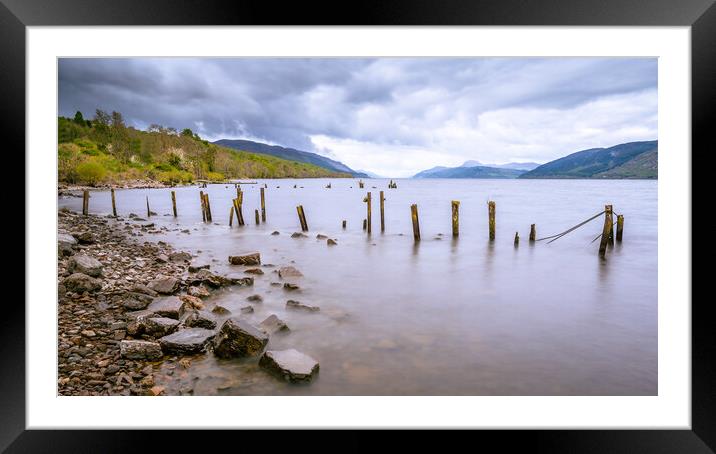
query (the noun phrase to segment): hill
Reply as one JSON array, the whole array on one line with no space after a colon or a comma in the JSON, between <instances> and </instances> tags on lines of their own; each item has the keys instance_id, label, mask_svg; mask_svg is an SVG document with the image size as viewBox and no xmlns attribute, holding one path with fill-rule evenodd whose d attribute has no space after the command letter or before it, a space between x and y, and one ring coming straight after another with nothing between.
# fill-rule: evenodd
<instances>
[{"instance_id":1,"label":"hill","mask_svg":"<svg viewBox=\"0 0 716 454\"><path fill-rule=\"evenodd\" d=\"M542 165L520 176L520 178L657 178L658 172L657 158L658 154L658 141L645 141L620 144L607 148L597 148L580 151Z\"/></svg>"},{"instance_id":2,"label":"hill","mask_svg":"<svg viewBox=\"0 0 716 454\"><path fill-rule=\"evenodd\" d=\"M413 178L501 178L506 179L519 177L525 171L510 169L501 169L492 167L478 166L470 167L442 168L438 167L417 173Z\"/></svg>"},{"instance_id":3,"label":"hill","mask_svg":"<svg viewBox=\"0 0 716 454\"><path fill-rule=\"evenodd\" d=\"M58 117L58 181L68 183L80 183L92 185L103 183L117 183L132 180L153 180L168 184L186 183L198 179L221 181L226 179L275 178L351 177L348 173L328 170L311 164L296 162L265 155L238 151L209 143L188 129L180 131L154 124L145 131L126 126L121 114L117 112L107 113L97 109L94 120L85 120L79 111L73 119Z\"/></svg>"},{"instance_id":4,"label":"hill","mask_svg":"<svg viewBox=\"0 0 716 454\"><path fill-rule=\"evenodd\" d=\"M468 160L463 163L460 167L473 167L477 166L507 169L521 170L528 171L533 169L539 166L540 164L532 162L511 162L504 164L485 164L475 160Z\"/></svg>"},{"instance_id":5,"label":"hill","mask_svg":"<svg viewBox=\"0 0 716 454\"><path fill-rule=\"evenodd\" d=\"M284 147L246 140L221 139L212 143L237 150L239 150L267 155L298 162L310 164L335 172L348 173L356 177L369 177L364 173L355 171L342 163L314 153Z\"/></svg>"}]
</instances>

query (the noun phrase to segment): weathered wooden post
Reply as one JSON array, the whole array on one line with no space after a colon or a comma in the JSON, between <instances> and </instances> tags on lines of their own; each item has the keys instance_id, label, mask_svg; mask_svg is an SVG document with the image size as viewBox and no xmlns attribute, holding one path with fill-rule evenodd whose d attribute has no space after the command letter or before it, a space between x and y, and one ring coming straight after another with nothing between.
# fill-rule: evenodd
<instances>
[{"instance_id":1,"label":"weathered wooden post","mask_svg":"<svg viewBox=\"0 0 716 454\"><path fill-rule=\"evenodd\" d=\"M385 224L384 205L385 199L384 195L384 191L380 191L380 208L381 228L381 232L385 232Z\"/></svg>"},{"instance_id":2,"label":"weathered wooden post","mask_svg":"<svg viewBox=\"0 0 716 454\"><path fill-rule=\"evenodd\" d=\"M264 188L260 188L260 192L261 212L261 218L262 222L266 222L265 198L264 189Z\"/></svg>"},{"instance_id":3,"label":"weathered wooden post","mask_svg":"<svg viewBox=\"0 0 716 454\"><path fill-rule=\"evenodd\" d=\"M412 223L413 227L414 239L416 242L420 240L419 217L418 219L418 209L416 204L412 204L410 208L411 209L411 213Z\"/></svg>"},{"instance_id":4,"label":"weathered wooden post","mask_svg":"<svg viewBox=\"0 0 716 454\"><path fill-rule=\"evenodd\" d=\"M342 228L345 229L346 229L346 224L347 224L346 220L342 220Z\"/></svg>"},{"instance_id":5,"label":"weathered wooden post","mask_svg":"<svg viewBox=\"0 0 716 454\"><path fill-rule=\"evenodd\" d=\"M617 215L616 241L618 242L622 242L623 230L624 220L624 216L622 215Z\"/></svg>"},{"instance_id":6,"label":"weathered wooden post","mask_svg":"<svg viewBox=\"0 0 716 454\"><path fill-rule=\"evenodd\" d=\"M460 201L451 201L452 211L452 233L453 237L459 237L459 209Z\"/></svg>"},{"instance_id":7,"label":"weathered wooden post","mask_svg":"<svg viewBox=\"0 0 716 454\"><path fill-rule=\"evenodd\" d=\"M363 229L363 230L367 230L367 219L364 218L363 221L362 225Z\"/></svg>"},{"instance_id":8,"label":"weathered wooden post","mask_svg":"<svg viewBox=\"0 0 716 454\"><path fill-rule=\"evenodd\" d=\"M359 180L359 188L364 188L364 182L361 180L363 179Z\"/></svg>"},{"instance_id":9,"label":"weathered wooden post","mask_svg":"<svg viewBox=\"0 0 716 454\"><path fill-rule=\"evenodd\" d=\"M147 218L149 218L151 217L150 204L149 206L148 196L146 196L146 200L147 214Z\"/></svg>"},{"instance_id":10,"label":"weathered wooden post","mask_svg":"<svg viewBox=\"0 0 716 454\"><path fill-rule=\"evenodd\" d=\"M259 217L259 213L258 209L255 209L255 221L256 225L259 225L260 223Z\"/></svg>"},{"instance_id":11,"label":"weathered wooden post","mask_svg":"<svg viewBox=\"0 0 716 454\"><path fill-rule=\"evenodd\" d=\"M204 195L203 191L200 191L200 203L201 207L202 217L203 222L206 222L206 212Z\"/></svg>"},{"instance_id":12,"label":"weathered wooden post","mask_svg":"<svg viewBox=\"0 0 716 454\"><path fill-rule=\"evenodd\" d=\"M242 190L236 200L236 205L235 209L237 214L237 220L239 225L241 226L245 225L245 222L243 216L243 192Z\"/></svg>"},{"instance_id":13,"label":"weathered wooden post","mask_svg":"<svg viewBox=\"0 0 716 454\"><path fill-rule=\"evenodd\" d=\"M531 224L529 237L529 241L531 242L535 242L536 240L536 226L535 224Z\"/></svg>"},{"instance_id":14,"label":"weathered wooden post","mask_svg":"<svg viewBox=\"0 0 716 454\"><path fill-rule=\"evenodd\" d=\"M612 209L609 216L610 218L610 222L609 241L609 245L613 247L615 242L614 233L614 226L613 209Z\"/></svg>"},{"instance_id":15,"label":"weathered wooden post","mask_svg":"<svg viewBox=\"0 0 716 454\"><path fill-rule=\"evenodd\" d=\"M366 197L365 200L367 204L367 233L371 235L372 229L372 219L371 192L368 192Z\"/></svg>"},{"instance_id":16,"label":"weathered wooden post","mask_svg":"<svg viewBox=\"0 0 716 454\"><path fill-rule=\"evenodd\" d=\"M116 219L117 215L115 199L115 192L114 188L111 188L111 199L112 205L113 215Z\"/></svg>"},{"instance_id":17,"label":"weathered wooden post","mask_svg":"<svg viewBox=\"0 0 716 454\"><path fill-rule=\"evenodd\" d=\"M607 246L609 242L609 236L612 229L612 205L605 205L605 219L602 233L601 238L599 250L599 256L603 258L605 257Z\"/></svg>"},{"instance_id":18,"label":"weathered wooden post","mask_svg":"<svg viewBox=\"0 0 716 454\"><path fill-rule=\"evenodd\" d=\"M232 205L230 209L229 226L232 227L234 214L234 206Z\"/></svg>"},{"instance_id":19,"label":"weathered wooden post","mask_svg":"<svg viewBox=\"0 0 716 454\"><path fill-rule=\"evenodd\" d=\"M83 193L83 200L82 211L83 215L87 216L88 214L89 193L89 191L88 190L84 190Z\"/></svg>"},{"instance_id":20,"label":"weathered wooden post","mask_svg":"<svg viewBox=\"0 0 716 454\"><path fill-rule=\"evenodd\" d=\"M489 223L489 237L490 241L494 241L495 237L495 201L488 201Z\"/></svg>"},{"instance_id":21,"label":"weathered wooden post","mask_svg":"<svg viewBox=\"0 0 716 454\"><path fill-rule=\"evenodd\" d=\"M204 193L206 212L206 220L210 222L212 221L212 217L210 203L209 196L207 192L205 195Z\"/></svg>"},{"instance_id":22,"label":"weathered wooden post","mask_svg":"<svg viewBox=\"0 0 716 454\"><path fill-rule=\"evenodd\" d=\"M298 215L302 230L304 232L308 231L308 227L307 222L305 217L305 213L303 208L302 205L296 206Z\"/></svg>"},{"instance_id":23,"label":"weathered wooden post","mask_svg":"<svg viewBox=\"0 0 716 454\"><path fill-rule=\"evenodd\" d=\"M176 217L177 217L176 198L175 191L171 191L171 196L173 212L173 216Z\"/></svg>"},{"instance_id":24,"label":"weathered wooden post","mask_svg":"<svg viewBox=\"0 0 716 454\"><path fill-rule=\"evenodd\" d=\"M514 241L514 245L516 248L519 244L519 233L517 232L515 234Z\"/></svg>"}]
</instances>

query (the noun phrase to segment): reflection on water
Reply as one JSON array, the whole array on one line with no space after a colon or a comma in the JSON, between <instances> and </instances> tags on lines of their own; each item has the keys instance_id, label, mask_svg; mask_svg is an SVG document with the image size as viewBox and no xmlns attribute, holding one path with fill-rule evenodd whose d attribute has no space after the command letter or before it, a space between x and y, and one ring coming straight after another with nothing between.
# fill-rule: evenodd
<instances>
[{"instance_id":1,"label":"reflection on water","mask_svg":"<svg viewBox=\"0 0 716 454\"><path fill-rule=\"evenodd\" d=\"M228 266L227 256L259 250L264 264L294 265L303 272L298 293L270 285L280 279L268 266L252 288L232 288L211 297L237 315L250 294L262 294L264 302L253 304L255 312L244 316L257 323L274 313L291 327L289 335L271 337L269 348L296 348L320 360L320 376L309 386L290 386L259 370L255 360L219 360L210 355L194 357L189 366L165 363L160 374L170 377L176 392L199 394L433 395L654 395L657 391L657 183L653 181L413 180L398 180L398 189L387 189L387 180L368 180L367 189L358 189L355 180L332 180L332 189L325 188L328 180L314 180L257 180L265 184L267 223L256 226L253 221L253 210L260 207L259 185L243 185L245 226L228 228L229 201L237 194L233 186L213 185L202 190L209 193L214 223L202 224L197 187L176 188L179 218L172 218L169 189L116 190L119 215L146 215L146 195L157 214L151 221L170 230L165 236L144 236L149 241L164 240L209 262L214 271L241 273L243 268ZM552 243L528 243L530 224L536 223L539 237L558 233L598 212L608 202L625 217L624 243L608 250L606 261L597 257L598 242L589 243L601 230L601 218ZM375 199L379 190L385 190L386 232L381 234L379 211L374 209L371 237L362 230L365 192L371 190ZM110 193L93 191L89 206L92 213L111 213ZM310 231L307 238L292 239L289 234L300 229L295 206L304 205ZM487 199L497 202L496 241L488 242ZM284 309L287 298L322 307L319 313L303 313ZM418 203L422 241L414 244L409 204ZM451 200L460 200L460 237L451 237ZM62 198L58 204L80 211L82 198ZM319 232L337 240L337 247L315 238ZM513 248L514 231L520 231L520 247Z\"/></svg>"}]
</instances>

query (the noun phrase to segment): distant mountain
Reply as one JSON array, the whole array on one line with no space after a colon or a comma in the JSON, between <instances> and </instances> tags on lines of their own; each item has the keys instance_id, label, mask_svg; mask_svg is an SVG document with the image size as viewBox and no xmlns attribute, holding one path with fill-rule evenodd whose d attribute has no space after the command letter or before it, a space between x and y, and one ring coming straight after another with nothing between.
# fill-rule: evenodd
<instances>
[{"instance_id":1,"label":"distant mountain","mask_svg":"<svg viewBox=\"0 0 716 454\"><path fill-rule=\"evenodd\" d=\"M435 168L420 172L413 176L413 178L506 178L517 178L525 171L510 169L501 169L492 167L478 166L471 166L473 167Z\"/></svg>"},{"instance_id":2,"label":"distant mountain","mask_svg":"<svg viewBox=\"0 0 716 454\"><path fill-rule=\"evenodd\" d=\"M288 160L311 164L336 172L343 172L348 173L356 177L369 177L364 173L355 171L342 163L314 153L278 146L271 145L247 140L220 139L212 143L222 146L238 150L268 155Z\"/></svg>"},{"instance_id":3,"label":"distant mountain","mask_svg":"<svg viewBox=\"0 0 716 454\"><path fill-rule=\"evenodd\" d=\"M355 172L361 173L366 175L369 178L380 179L387 178L385 177L366 170L355 170Z\"/></svg>"},{"instance_id":4,"label":"distant mountain","mask_svg":"<svg viewBox=\"0 0 716 454\"><path fill-rule=\"evenodd\" d=\"M656 179L658 174L658 141L643 141L626 143L607 148L597 148L580 151L542 165L520 176L520 178L646 178Z\"/></svg>"},{"instance_id":5,"label":"distant mountain","mask_svg":"<svg viewBox=\"0 0 716 454\"><path fill-rule=\"evenodd\" d=\"M532 162L512 162L504 164L485 164L475 160L468 160L463 163L460 167L474 167L478 166L505 169L509 169L529 171L539 166L540 164Z\"/></svg>"}]
</instances>

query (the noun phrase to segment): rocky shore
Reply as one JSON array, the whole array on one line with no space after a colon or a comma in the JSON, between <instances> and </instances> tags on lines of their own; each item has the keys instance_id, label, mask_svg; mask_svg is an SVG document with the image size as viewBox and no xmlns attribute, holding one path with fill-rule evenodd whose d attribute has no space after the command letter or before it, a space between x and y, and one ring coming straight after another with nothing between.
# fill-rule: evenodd
<instances>
[{"instance_id":1,"label":"rocky shore","mask_svg":"<svg viewBox=\"0 0 716 454\"><path fill-rule=\"evenodd\" d=\"M253 286L253 278L245 272L238 276L225 276L211 272L209 264L193 263L191 254L175 250L165 242L141 242L142 235L163 233L151 223L89 215L85 216L63 209L58 212L58 395L167 395L166 388L155 383L155 376L165 362L187 368L193 355L213 354L221 358L255 357L258 365L268 373L288 382L310 382L318 371L318 362L309 356L294 350L277 351L265 350L271 335L289 330L284 322L272 315L256 326L210 301L212 292L226 286ZM260 253L246 255L229 257L229 262L241 267L260 265ZM297 273L287 267L282 274Z\"/></svg>"}]
</instances>

